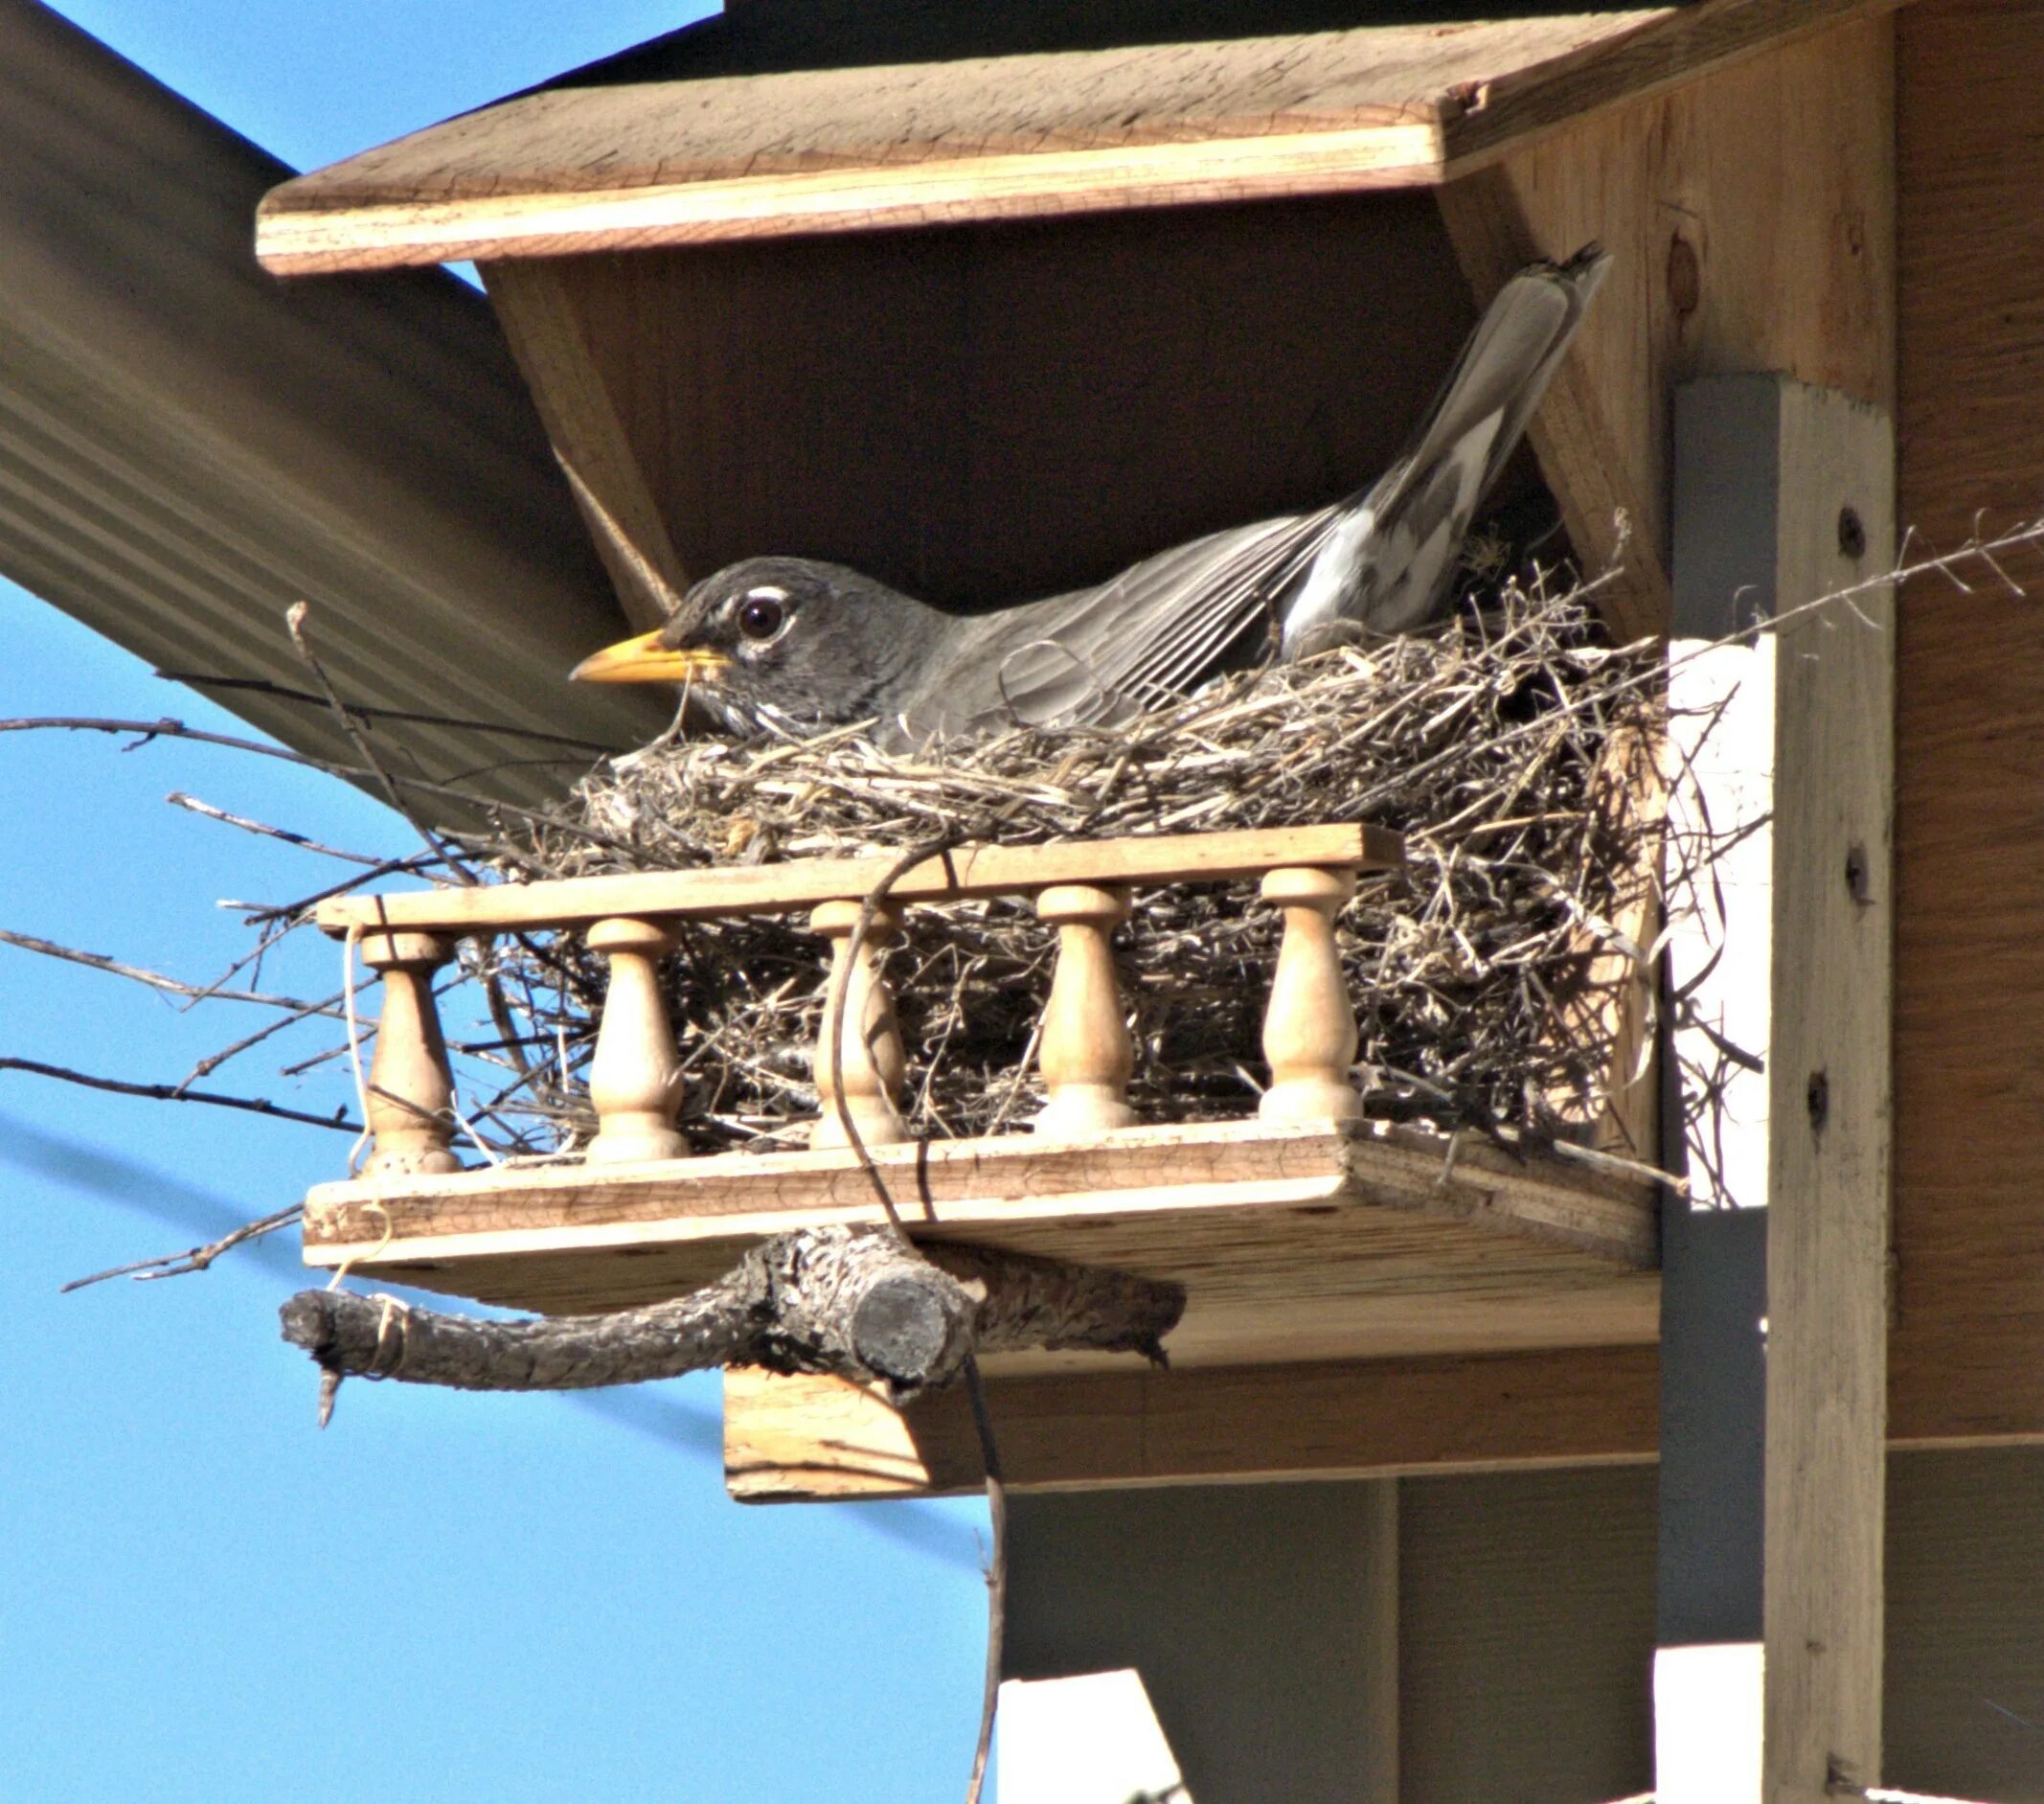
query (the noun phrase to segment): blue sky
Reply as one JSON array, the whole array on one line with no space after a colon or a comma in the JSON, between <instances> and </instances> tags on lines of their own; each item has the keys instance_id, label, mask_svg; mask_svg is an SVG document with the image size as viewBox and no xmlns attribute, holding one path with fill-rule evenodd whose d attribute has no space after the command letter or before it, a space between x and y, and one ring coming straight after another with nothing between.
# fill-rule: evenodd
<instances>
[{"instance_id":1,"label":"blue sky","mask_svg":"<svg viewBox=\"0 0 2044 1804\"><path fill-rule=\"evenodd\" d=\"M0 1457L0 1706L8 1795L50 1800L343 1798L391 1787L422 1798L913 1800L959 1793L976 1715L984 1628L975 1503L742 1510L721 1492L714 1378L573 1399L466 1397L391 1385L347 1387L331 1430L314 1431L312 1369L277 1338L275 1306L303 1280L288 1236L233 1255L207 1274L57 1295L66 1279L209 1238L342 1172L345 1137L220 1111L120 1099L0 1072L0 1195L8 1219ZM0 925L204 981L246 947L244 929L216 898L286 900L329 880L326 863L164 805L170 789L363 850L405 849L403 825L353 790L282 766L164 741L131 752L100 739L0 735L0 790L9 800ZM252 139L301 168L330 160L684 22L688 11L611 0L568 9L324 0L101 0L57 9ZM170 1079L261 1017L224 1005L185 1016L143 988L0 946L0 1051L136 1079ZM1 581L0 715L164 715L238 730L228 717ZM222 1070L218 1085L332 1105L329 1086L279 1077L281 1042ZM267 968L264 987L336 982L328 948Z\"/></svg>"}]
</instances>

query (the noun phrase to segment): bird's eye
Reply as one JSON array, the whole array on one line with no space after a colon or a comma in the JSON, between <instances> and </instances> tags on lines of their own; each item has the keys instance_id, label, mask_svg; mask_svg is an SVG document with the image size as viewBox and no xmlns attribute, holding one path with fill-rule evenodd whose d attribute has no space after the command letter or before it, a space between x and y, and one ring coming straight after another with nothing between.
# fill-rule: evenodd
<instances>
[{"instance_id":1,"label":"bird's eye","mask_svg":"<svg viewBox=\"0 0 2044 1804\"><path fill-rule=\"evenodd\" d=\"M739 631L745 638L758 642L769 641L780 632L784 623L785 613L783 602L771 596L755 595L742 602L737 612L737 622Z\"/></svg>"}]
</instances>

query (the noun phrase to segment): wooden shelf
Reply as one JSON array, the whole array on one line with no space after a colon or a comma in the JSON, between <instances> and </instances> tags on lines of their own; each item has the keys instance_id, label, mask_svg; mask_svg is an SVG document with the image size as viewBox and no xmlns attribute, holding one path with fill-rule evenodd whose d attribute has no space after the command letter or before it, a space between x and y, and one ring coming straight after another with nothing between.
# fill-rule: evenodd
<instances>
[{"instance_id":1,"label":"wooden shelf","mask_svg":"<svg viewBox=\"0 0 2044 1804\"><path fill-rule=\"evenodd\" d=\"M1441 184L1585 115L1650 94L1896 0L1705 0L1700 4L1448 25L1400 25L1235 39L988 55L964 46L928 60L890 36L886 20L819 33L791 7L706 22L648 58L665 80L566 79L284 184L265 200L259 221L258 257L273 272L297 273L595 251Z\"/></svg>"},{"instance_id":2,"label":"wooden shelf","mask_svg":"<svg viewBox=\"0 0 2044 1804\"><path fill-rule=\"evenodd\" d=\"M1268 1126L1254 1122L1128 1129L1083 1144L1045 1145L1029 1136L875 1149L874 1157L919 1237L992 1245L1183 1281L1191 1293L1185 1321L1169 1341L1174 1364L1190 1367L1651 1342L1657 1335L1656 1227L1651 1193L1553 1160L1517 1161L1489 1145L1379 1126ZM307 1263L517 1308L564 1313L608 1310L677 1294L723 1271L752 1240L797 1227L878 1222L882 1215L856 1162L844 1152L808 1152L592 1167L565 1166L382 1178L322 1186L307 1199ZM1128 1366L1127 1359L1040 1352L989 1362L1008 1375Z\"/></svg>"}]
</instances>

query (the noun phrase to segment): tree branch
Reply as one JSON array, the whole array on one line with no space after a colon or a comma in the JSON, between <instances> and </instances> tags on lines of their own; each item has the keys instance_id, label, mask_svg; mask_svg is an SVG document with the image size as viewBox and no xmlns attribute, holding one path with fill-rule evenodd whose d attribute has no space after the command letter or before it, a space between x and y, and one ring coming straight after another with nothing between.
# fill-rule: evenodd
<instances>
[{"instance_id":1,"label":"tree branch","mask_svg":"<svg viewBox=\"0 0 2044 1804\"><path fill-rule=\"evenodd\" d=\"M263 1099L199 1091L164 1084L140 1084L90 1075L73 1069L28 1059L0 1056L0 1071L18 1070L113 1093L157 1100L209 1104L354 1133L361 1130L361 1124L348 1118L344 1106L329 1116L292 1109Z\"/></svg>"},{"instance_id":2,"label":"tree branch","mask_svg":"<svg viewBox=\"0 0 2044 1804\"><path fill-rule=\"evenodd\" d=\"M69 1293L122 1275L147 1281L204 1270L226 1251L300 1221L305 1211L302 1203L244 1224L212 1242L178 1252L132 1262L66 1283L59 1293Z\"/></svg>"},{"instance_id":3,"label":"tree branch","mask_svg":"<svg viewBox=\"0 0 2044 1804\"><path fill-rule=\"evenodd\" d=\"M416 1308L392 1298L334 1290L301 1291L282 1307L283 1335L309 1353L330 1378L364 1376L477 1390L560 1390L644 1382L733 1363L883 1382L897 1402L951 1381L972 1353L1035 1347L1132 1351L1161 1359L1161 1339L1182 1313L1185 1293L1179 1286L988 1249L932 1245L927 1258L888 1230L826 1227L780 1235L756 1245L719 1281L670 1302L603 1314L491 1322Z\"/></svg>"}]
</instances>

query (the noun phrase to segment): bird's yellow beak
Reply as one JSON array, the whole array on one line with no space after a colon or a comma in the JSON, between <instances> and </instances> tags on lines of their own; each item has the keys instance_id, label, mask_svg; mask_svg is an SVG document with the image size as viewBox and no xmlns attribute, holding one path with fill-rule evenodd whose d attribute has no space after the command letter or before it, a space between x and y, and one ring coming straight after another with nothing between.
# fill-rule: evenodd
<instances>
[{"instance_id":1,"label":"bird's yellow beak","mask_svg":"<svg viewBox=\"0 0 2044 1804\"><path fill-rule=\"evenodd\" d=\"M660 632L655 630L600 651L582 661L570 674L570 680L605 683L657 682L683 683L716 683L732 662L724 653L703 649L672 649L662 645Z\"/></svg>"}]
</instances>

